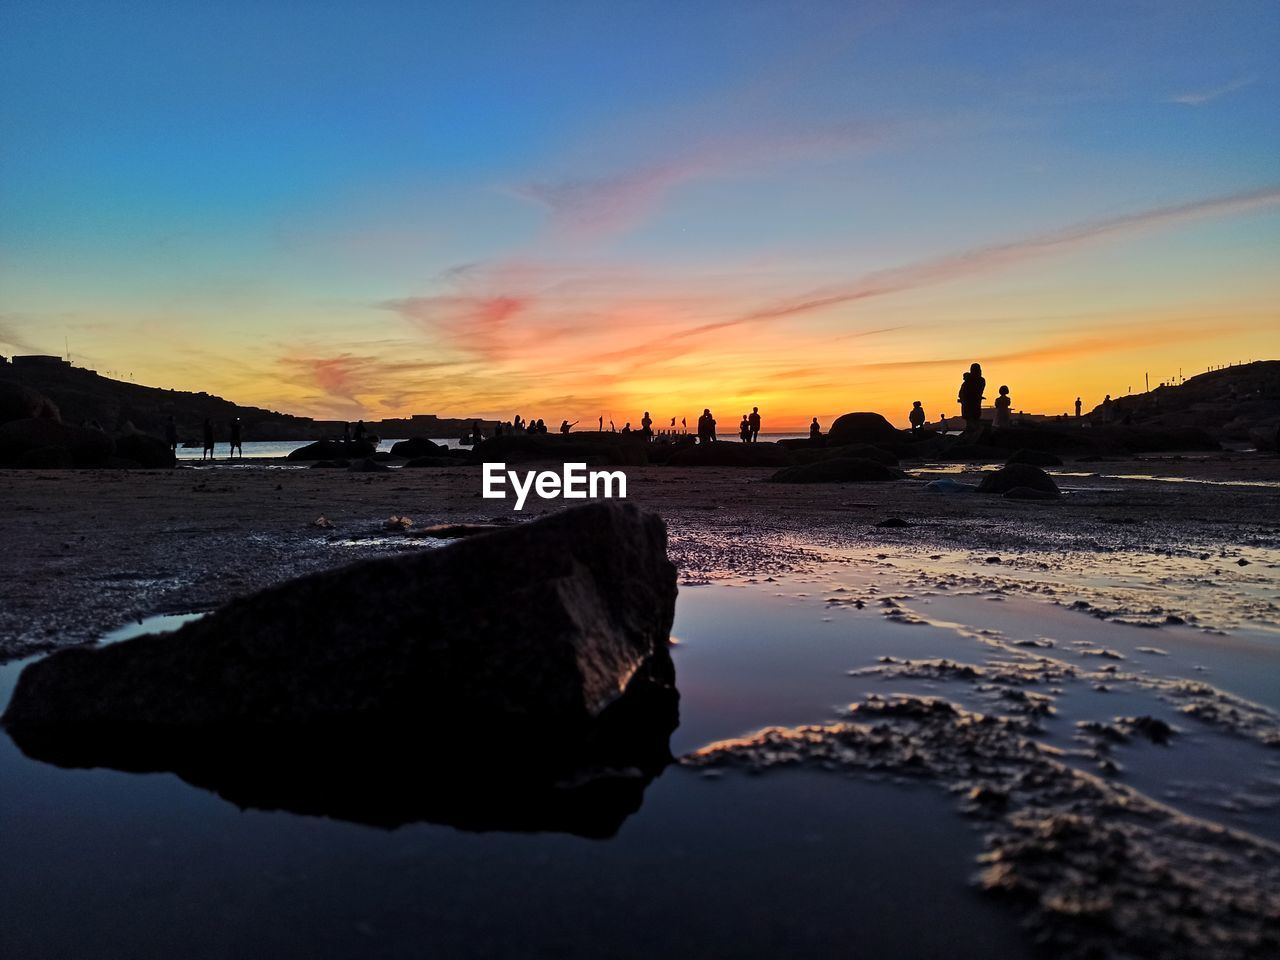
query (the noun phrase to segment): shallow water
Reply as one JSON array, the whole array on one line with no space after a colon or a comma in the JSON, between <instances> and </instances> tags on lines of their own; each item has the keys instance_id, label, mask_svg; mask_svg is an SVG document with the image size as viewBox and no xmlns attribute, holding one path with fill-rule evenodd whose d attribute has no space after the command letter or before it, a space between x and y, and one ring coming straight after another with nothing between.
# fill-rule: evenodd
<instances>
[{"instance_id":1,"label":"shallow water","mask_svg":"<svg viewBox=\"0 0 1280 960\"><path fill-rule=\"evenodd\" d=\"M710 777L674 766L648 786L640 809L607 841L557 834L470 833L424 822L388 831L328 819L238 808L171 775L60 769L24 758L7 737L0 737L0 901L6 905L0 956L98 956L638 956L814 957L869 954L1024 957L1028 949L1014 916L967 885L981 841L940 789L798 770ZM825 722L865 694L930 693L982 711L1003 709L979 683L866 673L896 661L942 658L983 666L1023 657L1050 657L1091 674L1059 683L1040 738L1072 764L1096 773L1099 760L1079 738L1076 722L1145 714L1167 720L1178 732L1167 746L1133 738L1111 750L1120 781L1197 816L1279 840L1280 770L1275 749L1181 714L1153 683L1190 677L1279 709L1280 635L1264 630L1211 634L1191 626L1140 627L1098 619L1039 598L978 586L938 591L900 571L851 556L806 575L681 587L674 633L682 722L671 738L675 754L768 726ZM179 626L188 616L132 624L104 640ZM0 666L0 705L6 702L21 664Z\"/></svg>"}]
</instances>

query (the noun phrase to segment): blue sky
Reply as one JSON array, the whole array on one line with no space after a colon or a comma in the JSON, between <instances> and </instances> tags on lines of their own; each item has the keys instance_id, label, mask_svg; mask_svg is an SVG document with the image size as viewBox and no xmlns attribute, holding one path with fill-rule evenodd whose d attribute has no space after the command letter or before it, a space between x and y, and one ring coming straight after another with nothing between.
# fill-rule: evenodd
<instances>
[{"instance_id":1,"label":"blue sky","mask_svg":"<svg viewBox=\"0 0 1280 960\"><path fill-rule=\"evenodd\" d=\"M498 413L556 403L544 416L594 417L596 408L747 402L749 388L798 421L864 406L887 411L899 387L944 403L955 386L927 362L1021 351L1008 376L1025 378L1028 400L1061 386L1042 369L1064 347L1053 317L1119 317L1126 345L1187 316L1215 316L1230 333L1204 345L1191 334L1160 345L1159 362L1276 353L1277 192L1280 188L1280 6L1273 3L847 4L843 3L191 4L8 2L0 27L0 352L61 351L65 337L87 365L316 414L408 412ZM775 323L687 337L687 331L906 268L1132 215L1150 216L1150 224L975 269ZM1104 390L1135 358L1117 349L1082 389ZM910 360L923 341L922 368L886 381L872 365ZM614 354L658 344L644 362L620 364ZM694 370L710 371L696 394L688 388ZM1204 203L1185 218L1158 212ZM991 319L993 343L973 340Z\"/></svg>"}]
</instances>

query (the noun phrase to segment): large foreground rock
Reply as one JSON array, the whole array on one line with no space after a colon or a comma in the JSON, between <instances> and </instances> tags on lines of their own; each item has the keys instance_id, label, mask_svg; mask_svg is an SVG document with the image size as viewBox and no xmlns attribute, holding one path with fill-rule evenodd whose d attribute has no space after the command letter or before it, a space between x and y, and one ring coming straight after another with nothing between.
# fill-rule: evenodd
<instances>
[{"instance_id":1,"label":"large foreground rock","mask_svg":"<svg viewBox=\"0 0 1280 960\"><path fill-rule=\"evenodd\" d=\"M163 439L138 432L134 432L120 437L116 439L116 453L118 457L124 458L135 462L145 469L163 469L175 466L176 460L174 453Z\"/></svg>"},{"instance_id":2,"label":"large foreground rock","mask_svg":"<svg viewBox=\"0 0 1280 960\"><path fill-rule=\"evenodd\" d=\"M670 758L666 741L677 720L674 673L667 648L676 592L676 570L666 556L666 532L660 518L612 501L567 510L535 522L463 540L444 548L372 560L292 581L236 602L169 635L141 637L106 647L63 650L24 669L2 723L30 756L65 765L172 771L246 806L279 807L389 825L430 818L476 828L569 829L593 835L610 832L637 802L644 783ZM584 802L582 789L611 796L603 805Z\"/></svg>"},{"instance_id":3,"label":"large foreground rock","mask_svg":"<svg viewBox=\"0 0 1280 960\"><path fill-rule=\"evenodd\" d=\"M898 430L879 413L856 412L846 414L840 417L832 424L827 437L829 447L859 443L875 445L882 444L896 444L906 435Z\"/></svg>"},{"instance_id":4,"label":"large foreground rock","mask_svg":"<svg viewBox=\"0 0 1280 960\"><path fill-rule=\"evenodd\" d=\"M1053 478L1043 470L1033 465L1021 463L1010 463L1000 470L984 474L977 488L980 493L1005 493L1020 488L1026 488L1051 494L1057 495L1059 490Z\"/></svg>"},{"instance_id":5,"label":"large foreground rock","mask_svg":"<svg viewBox=\"0 0 1280 960\"><path fill-rule=\"evenodd\" d=\"M444 455L445 447L429 439L419 437L400 441L392 445L390 452L394 457L407 459L411 459Z\"/></svg>"},{"instance_id":6,"label":"large foreground rock","mask_svg":"<svg viewBox=\"0 0 1280 960\"><path fill-rule=\"evenodd\" d=\"M903 478L902 472L877 461L863 458L847 458L826 460L784 468L769 478L772 483L818 483L891 481Z\"/></svg>"}]
</instances>

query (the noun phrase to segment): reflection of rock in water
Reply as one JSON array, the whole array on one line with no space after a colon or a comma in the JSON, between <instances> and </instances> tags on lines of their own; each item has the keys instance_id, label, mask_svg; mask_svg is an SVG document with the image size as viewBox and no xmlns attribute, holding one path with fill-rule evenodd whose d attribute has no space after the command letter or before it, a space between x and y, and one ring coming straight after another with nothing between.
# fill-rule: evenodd
<instances>
[{"instance_id":1,"label":"reflection of rock in water","mask_svg":"<svg viewBox=\"0 0 1280 960\"><path fill-rule=\"evenodd\" d=\"M662 521L625 504L602 502L421 554L374 560L300 579L238 601L169 635L142 637L103 648L66 650L24 669L3 722L29 755L63 765L170 771L243 805L296 810L385 825L429 818L474 829L558 829L607 836L638 803L644 786L669 759L667 739L677 722L677 696L667 643L674 610L675 570L666 556Z\"/></svg>"},{"instance_id":2,"label":"reflection of rock in water","mask_svg":"<svg viewBox=\"0 0 1280 960\"><path fill-rule=\"evenodd\" d=\"M1054 956L1072 958L1114 956L1227 958L1280 956L1280 849L1256 837L1184 815L1140 793L1067 766L1057 750L1032 740L1036 718L976 714L939 699L902 696L889 700L873 697L851 708L848 722L793 728L770 728L750 738L711 745L683 760L696 767L735 766L756 770L803 764L829 769L913 776L936 780L961 797L969 813L990 823L981 886L1024 907L1037 938Z\"/></svg>"}]
</instances>

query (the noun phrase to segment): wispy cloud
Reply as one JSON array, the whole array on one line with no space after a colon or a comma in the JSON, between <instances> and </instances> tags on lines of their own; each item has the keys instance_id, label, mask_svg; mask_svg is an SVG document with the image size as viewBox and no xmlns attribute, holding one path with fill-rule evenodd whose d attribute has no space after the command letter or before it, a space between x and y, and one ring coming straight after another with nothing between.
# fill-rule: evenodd
<instances>
[{"instance_id":1,"label":"wispy cloud","mask_svg":"<svg viewBox=\"0 0 1280 960\"><path fill-rule=\"evenodd\" d=\"M821 289L728 319L699 325L675 335L679 340L739 326L787 318L996 270L1024 261L1070 250L1107 238L1191 220L1242 212L1280 204L1280 187L1273 186L1252 191L1186 202L1092 221L1009 242L981 247L872 273L846 284Z\"/></svg>"},{"instance_id":2,"label":"wispy cloud","mask_svg":"<svg viewBox=\"0 0 1280 960\"><path fill-rule=\"evenodd\" d=\"M1258 81L1258 76L1249 76L1215 87L1199 91L1188 92L1170 97L1167 102L1190 106L1199 106L1213 101L1219 98L1250 86Z\"/></svg>"},{"instance_id":3,"label":"wispy cloud","mask_svg":"<svg viewBox=\"0 0 1280 960\"><path fill-rule=\"evenodd\" d=\"M654 211L675 188L687 183L716 176L756 171L787 163L825 159L876 145L884 140L889 128L883 124L850 122L803 132L750 137L729 137L704 143L672 159L604 176L529 181L512 188L512 193L546 208L550 214L552 228L561 233L591 236L614 233L636 226Z\"/></svg>"}]
</instances>

